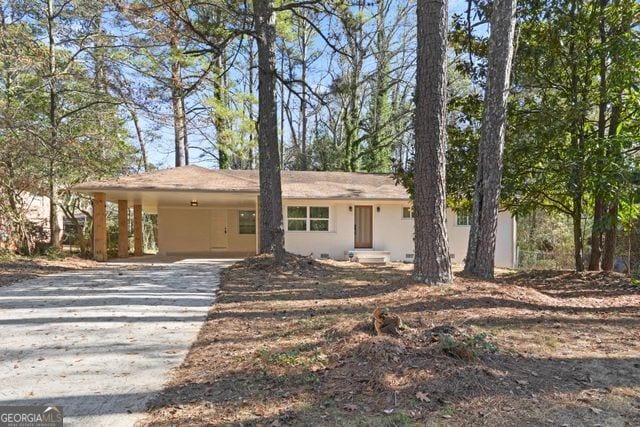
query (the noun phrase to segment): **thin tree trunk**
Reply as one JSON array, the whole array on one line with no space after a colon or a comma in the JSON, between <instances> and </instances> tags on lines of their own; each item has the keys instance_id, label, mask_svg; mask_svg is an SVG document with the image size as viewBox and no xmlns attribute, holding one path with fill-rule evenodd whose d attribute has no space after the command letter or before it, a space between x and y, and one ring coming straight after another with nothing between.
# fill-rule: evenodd
<instances>
[{"instance_id":1,"label":"thin tree trunk","mask_svg":"<svg viewBox=\"0 0 640 427\"><path fill-rule=\"evenodd\" d=\"M582 198L580 197L578 198L574 198L574 212L572 216L573 225L574 247L574 259L575 267L576 271L584 271L583 250L582 225Z\"/></svg>"},{"instance_id":2,"label":"thin tree trunk","mask_svg":"<svg viewBox=\"0 0 640 427\"><path fill-rule=\"evenodd\" d=\"M224 116L220 110L221 106L226 106L225 91L223 78L224 64L224 59L222 54L216 58L216 74L213 84L214 96L217 102L217 103L214 113L214 122L216 130L216 135L218 152L219 168L222 169L228 169L230 166L228 148L226 142L226 121Z\"/></svg>"},{"instance_id":3,"label":"thin tree trunk","mask_svg":"<svg viewBox=\"0 0 640 427\"><path fill-rule=\"evenodd\" d=\"M254 93L254 88L255 84L254 79L254 47L253 42L251 42L249 48L249 93L252 94ZM255 135L254 132L254 126L252 126L252 129L249 134L248 162L248 169L255 169L254 151L254 147L253 147ZM249 111L249 118L252 124L255 124L253 103L250 100L248 105Z\"/></svg>"},{"instance_id":4,"label":"thin tree trunk","mask_svg":"<svg viewBox=\"0 0 640 427\"><path fill-rule=\"evenodd\" d=\"M601 48L599 54L599 93L598 116L598 136L600 148L598 154L599 158L596 159L598 172L601 172L602 158L608 155L603 148L607 125L606 114L608 105L607 98L607 51L603 48L606 44L606 32L605 9L609 0L600 0L599 33ZM595 196L593 220L591 231L591 251L588 269L592 271L599 271L602 255L603 235L605 227L606 213L606 202L603 188L598 187L595 192Z\"/></svg>"},{"instance_id":5,"label":"thin tree trunk","mask_svg":"<svg viewBox=\"0 0 640 427\"><path fill-rule=\"evenodd\" d=\"M173 116L174 128L175 164L176 167L184 166L188 164L188 159L186 141L186 119L184 107L183 88L181 70L182 68L179 60L173 59L171 65L171 99ZM180 47L179 45L178 24L172 12L168 12L169 16L171 33L170 42L171 53L176 56Z\"/></svg>"},{"instance_id":6,"label":"thin tree trunk","mask_svg":"<svg viewBox=\"0 0 640 427\"><path fill-rule=\"evenodd\" d=\"M616 199L612 201L607 212L607 216L609 217L609 223L604 236L603 253L601 267L603 271L612 271L614 267L617 238L617 233L619 201Z\"/></svg>"},{"instance_id":7,"label":"thin tree trunk","mask_svg":"<svg viewBox=\"0 0 640 427\"><path fill-rule=\"evenodd\" d=\"M284 150L285 146L284 135L284 128L285 124L284 120L285 114L285 88L284 81L280 80L280 119L279 124L280 128L279 141L279 149L280 167L284 169ZM285 57L284 52L281 52L280 65L280 72L284 74L284 65Z\"/></svg>"},{"instance_id":8,"label":"thin tree trunk","mask_svg":"<svg viewBox=\"0 0 640 427\"><path fill-rule=\"evenodd\" d=\"M609 204L607 214L608 220L604 237L602 261L601 266L602 270L607 271L612 271L614 267L617 236L619 200L617 195L613 195L613 198ZM617 135L621 112L621 95L618 96L612 106L609 127L609 138L615 138ZM618 157L622 154L617 149L614 155Z\"/></svg>"},{"instance_id":9,"label":"thin tree trunk","mask_svg":"<svg viewBox=\"0 0 640 427\"><path fill-rule=\"evenodd\" d=\"M49 117L51 128L49 154L50 158L48 172L48 194L50 201L49 217L50 241L50 245L55 248L61 248L61 228L58 222L58 216L59 208L57 200L57 188L55 180L56 171L53 159L57 150L58 129L57 112L57 91L56 84L57 70L56 43L54 33L54 4L53 0L48 0L47 5L47 18L49 69L50 78L49 87Z\"/></svg>"},{"instance_id":10,"label":"thin tree trunk","mask_svg":"<svg viewBox=\"0 0 640 427\"><path fill-rule=\"evenodd\" d=\"M257 36L259 74L258 78L259 106L259 128L258 132L259 152L260 200L260 253L274 253L276 261L280 262L284 255L284 235L282 209L282 198L279 153L278 152L278 132L276 90L276 54L275 47L276 31L275 27L276 17L273 8L273 0L254 0L256 34Z\"/></svg>"},{"instance_id":11,"label":"thin tree trunk","mask_svg":"<svg viewBox=\"0 0 640 427\"><path fill-rule=\"evenodd\" d=\"M140 149L143 171L146 172L148 171L148 162L146 146L144 135L142 128L140 124L138 115L133 108L128 106L128 110L131 116L134 126Z\"/></svg>"},{"instance_id":12,"label":"thin tree trunk","mask_svg":"<svg viewBox=\"0 0 640 427\"><path fill-rule=\"evenodd\" d=\"M497 227L505 138L506 118L512 60L514 51L514 41L516 17L516 0L496 0L493 5L491 20L491 32L489 44L488 75L485 96L485 107L479 146L479 156L469 241L464 272L484 278L493 278Z\"/></svg>"},{"instance_id":13,"label":"thin tree trunk","mask_svg":"<svg viewBox=\"0 0 640 427\"><path fill-rule=\"evenodd\" d=\"M305 21L302 21L301 58L301 77L302 83L300 105L300 116L301 128L299 142L300 140L300 159L299 164L301 170L307 170L308 166L307 149L307 128L308 124L307 109L307 53L308 35Z\"/></svg>"},{"instance_id":14,"label":"thin tree trunk","mask_svg":"<svg viewBox=\"0 0 640 427\"><path fill-rule=\"evenodd\" d=\"M574 247L574 261L576 271L584 271L583 250L582 221L582 214L583 210L582 201L584 195L583 180L584 143L583 139L584 131L584 115L579 102L579 87L578 65L575 61L570 64L570 81L571 90L570 97L571 107L578 118L573 120L571 128L571 148L570 152L573 159L571 169L571 176L568 185L568 189L572 197L573 207L572 212ZM571 1L570 14L574 22L576 18L577 0ZM569 45L569 56L574 57L576 48L574 38L570 38ZM570 28L570 34L574 35L574 29Z\"/></svg>"},{"instance_id":15,"label":"thin tree trunk","mask_svg":"<svg viewBox=\"0 0 640 427\"><path fill-rule=\"evenodd\" d=\"M417 4L418 22L418 48L417 52L415 132L415 255L414 280L430 284L448 283L452 281L451 265L446 225L446 163L445 148L446 144L447 90L447 49L448 7L447 0L423 0Z\"/></svg>"}]
</instances>

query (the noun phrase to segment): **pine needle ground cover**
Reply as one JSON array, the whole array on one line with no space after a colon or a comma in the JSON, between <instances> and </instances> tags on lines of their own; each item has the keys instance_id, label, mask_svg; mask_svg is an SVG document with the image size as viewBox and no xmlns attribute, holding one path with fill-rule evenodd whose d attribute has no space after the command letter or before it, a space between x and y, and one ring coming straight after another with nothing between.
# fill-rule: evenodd
<instances>
[{"instance_id":1,"label":"pine needle ground cover","mask_svg":"<svg viewBox=\"0 0 640 427\"><path fill-rule=\"evenodd\" d=\"M320 261L290 256L283 267L275 267L268 257L253 257L237 264L224 271L219 296L184 363L175 373L163 392L151 402L146 423L153 425L425 425L640 425L640 288L617 274L557 272L504 273L496 281L482 282L458 275L453 285L434 287L415 284L410 279L411 265L365 266L348 262ZM403 320L398 334L375 335L372 313L380 306Z\"/></svg>"},{"instance_id":2,"label":"pine needle ground cover","mask_svg":"<svg viewBox=\"0 0 640 427\"><path fill-rule=\"evenodd\" d=\"M69 257L57 259L49 259L42 257L26 257L10 256L0 257L0 287L12 285L20 281L58 272L95 267L99 264L91 260L84 259L73 257Z\"/></svg>"}]
</instances>

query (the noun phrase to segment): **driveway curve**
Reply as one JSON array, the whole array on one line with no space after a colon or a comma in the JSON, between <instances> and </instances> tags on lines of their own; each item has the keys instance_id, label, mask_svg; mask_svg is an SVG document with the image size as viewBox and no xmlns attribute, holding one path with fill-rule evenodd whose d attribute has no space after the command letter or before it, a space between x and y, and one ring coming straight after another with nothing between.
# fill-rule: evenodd
<instances>
[{"instance_id":1,"label":"driveway curve","mask_svg":"<svg viewBox=\"0 0 640 427\"><path fill-rule=\"evenodd\" d=\"M42 404L63 406L65 425L130 426L143 416L147 401L162 388L171 369L180 365L196 337L214 297L219 281L219 270L233 262L229 260L184 259L180 261L109 263L103 268L62 273L25 281L0 289L0 405Z\"/></svg>"}]
</instances>

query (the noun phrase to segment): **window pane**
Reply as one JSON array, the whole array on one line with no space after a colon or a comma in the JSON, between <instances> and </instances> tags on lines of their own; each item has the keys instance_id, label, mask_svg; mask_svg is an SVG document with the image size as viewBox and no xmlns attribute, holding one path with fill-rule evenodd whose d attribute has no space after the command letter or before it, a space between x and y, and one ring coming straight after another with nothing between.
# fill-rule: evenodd
<instances>
[{"instance_id":1,"label":"window pane","mask_svg":"<svg viewBox=\"0 0 640 427\"><path fill-rule=\"evenodd\" d=\"M256 234L256 215L255 211L239 211L239 234Z\"/></svg>"},{"instance_id":2,"label":"window pane","mask_svg":"<svg viewBox=\"0 0 640 427\"><path fill-rule=\"evenodd\" d=\"M306 231L306 220L288 220L288 230L291 231Z\"/></svg>"},{"instance_id":3,"label":"window pane","mask_svg":"<svg viewBox=\"0 0 640 427\"><path fill-rule=\"evenodd\" d=\"M307 216L307 208L304 206L288 206L287 209L287 214L288 218L306 218Z\"/></svg>"},{"instance_id":4,"label":"window pane","mask_svg":"<svg viewBox=\"0 0 640 427\"><path fill-rule=\"evenodd\" d=\"M467 211L463 211L458 213L457 214L457 225L470 225L471 217L471 213Z\"/></svg>"},{"instance_id":5,"label":"window pane","mask_svg":"<svg viewBox=\"0 0 640 427\"><path fill-rule=\"evenodd\" d=\"M328 219L329 217L329 208L327 207L310 207L310 218L324 218Z\"/></svg>"},{"instance_id":6,"label":"window pane","mask_svg":"<svg viewBox=\"0 0 640 427\"><path fill-rule=\"evenodd\" d=\"M310 227L311 231L328 231L329 229L329 224L328 220L310 220Z\"/></svg>"},{"instance_id":7,"label":"window pane","mask_svg":"<svg viewBox=\"0 0 640 427\"><path fill-rule=\"evenodd\" d=\"M411 208L409 207L403 207L403 211L402 216L404 218L411 218L413 217L413 213Z\"/></svg>"}]
</instances>

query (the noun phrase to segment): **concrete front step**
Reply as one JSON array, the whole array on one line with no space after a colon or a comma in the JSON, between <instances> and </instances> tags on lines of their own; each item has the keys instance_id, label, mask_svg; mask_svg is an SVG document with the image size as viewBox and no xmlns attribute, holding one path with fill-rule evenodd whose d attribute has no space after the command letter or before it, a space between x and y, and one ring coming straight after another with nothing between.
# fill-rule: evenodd
<instances>
[{"instance_id":1,"label":"concrete front step","mask_svg":"<svg viewBox=\"0 0 640 427\"><path fill-rule=\"evenodd\" d=\"M384 251L355 249L348 252L349 259L359 263L368 264L385 263L390 262L391 256L391 251Z\"/></svg>"}]
</instances>

